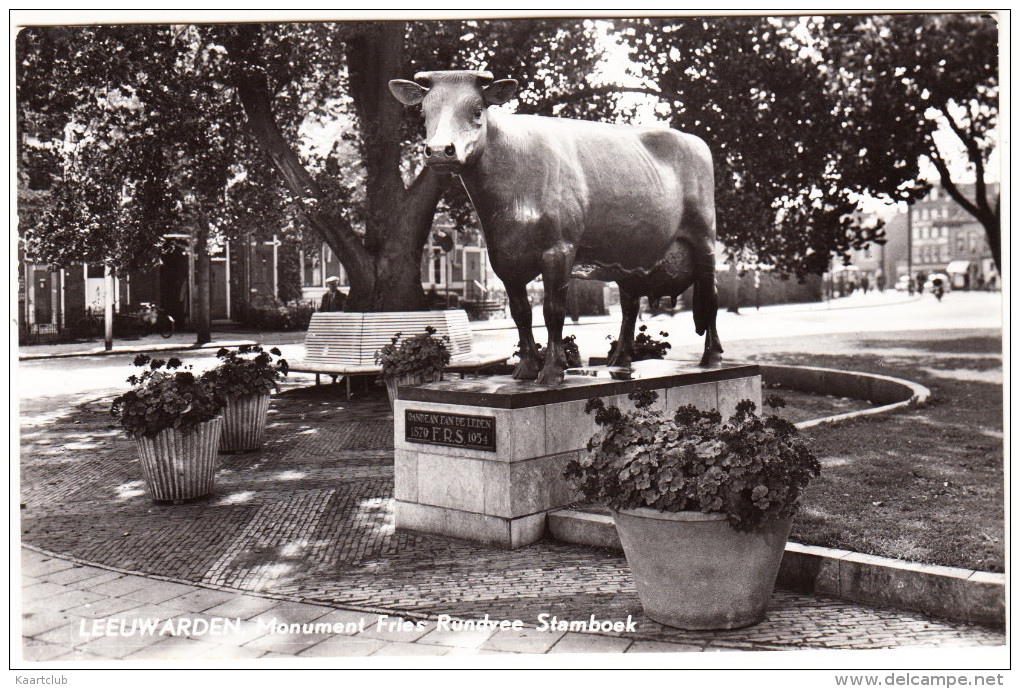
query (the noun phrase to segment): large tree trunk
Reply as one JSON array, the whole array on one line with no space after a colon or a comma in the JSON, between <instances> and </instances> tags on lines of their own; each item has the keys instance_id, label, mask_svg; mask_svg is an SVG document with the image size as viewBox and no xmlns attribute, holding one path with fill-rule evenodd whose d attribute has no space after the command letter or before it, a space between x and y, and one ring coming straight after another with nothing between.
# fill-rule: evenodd
<instances>
[{"instance_id":1,"label":"large tree trunk","mask_svg":"<svg viewBox=\"0 0 1020 689\"><path fill-rule=\"evenodd\" d=\"M349 39L346 52L350 93L359 120L366 174L366 219L364 241L357 235L344 215L325 210L322 192L281 133L273 115L265 74L258 66L257 54L258 36L256 27L248 25L240 29L239 40L228 46L240 66L234 79L238 95L254 134L291 192L301 200L302 213L313 229L325 239L346 269L352 284L345 309L353 311L423 310L427 307L420 274L421 252L430 232L435 211L447 181L435 173L424 169L407 189L400 172L402 105L388 92L388 80L403 76L405 25L400 22L384 22L367 27L364 33Z\"/></svg>"},{"instance_id":2,"label":"large tree trunk","mask_svg":"<svg viewBox=\"0 0 1020 689\"><path fill-rule=\"evenodd\" d=\"M208 251L208 227L205 223L201 223L196 233L195 251L196 271L196 291L195 310L193 322L196 332L196 344L205 344L211 341L210 296L211 261Z\"/></svg>"},{"instance_id":3,"label":"large tree trunk","mask_svg":"<svg viewBox=\"0 0 1020 689\"><path fill-rule=\"evenodd\" d=\"M375 288L374 261L344 215L331 212L325 208L324 195L284 137L273 115L265 72L256 64L246 61L243 55L237 59L242 66L235 71L234 81L238 97L245 112L253 135L268 156L287 187L298 199L302 214L311 227L321 236L342 262L351 280L351 299L368 301Z\"/></svg>"},{"instance_id":4,"label":"large tree trunk","mask_svg":"<svg viewBox=\"0 0 1020 689\"><path fill-rule=\"evenodd\" d=\"M375 290L368 302L349 301L347 310L383 311L424 310L429 307L421 284L421 261L423 249L430 233L437 204L442 195L445 181L441 176L429 170L423 170L408 190L399 194L392 202L395 210L391 212L389 231L384 234L376 256L375 269L375 280L377 285L385 285L384 289Z\"/></svg>"}]
</instances>

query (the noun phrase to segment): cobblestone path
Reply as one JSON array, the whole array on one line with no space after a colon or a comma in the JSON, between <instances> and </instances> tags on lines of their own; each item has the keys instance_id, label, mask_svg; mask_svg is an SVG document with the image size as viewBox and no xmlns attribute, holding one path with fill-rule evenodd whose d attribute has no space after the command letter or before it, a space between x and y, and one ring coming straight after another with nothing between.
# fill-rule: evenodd
<instances>
[{"instance_id":1,"label":"cobblestone path","mask_svg":"<svg viewBox=\"0 0 1020 689\"><path fill-rule=\"evenodd\" d=\"M625 559L618 553L546 541L508 552L463 541L394 531L392 509L392 420L383 394L348 403L330 386L289 390L274 398L263 451L222 457L214 496L188 505L156 506L146 494L134 446L114 425L106 399L89 403L35 425L21 425L22 539L26 544L107 566L254 593L268 593L335 606L425 616L444 614L465 618L521 619L531 627L542 612L565 619L637 620L637 631L624 636L692 645L766 650L791 647L848 648L1004 644L1004 634L977 626L933 620L919 615L779 591L773 597L767 622L742 631L694 633L667 628L644 618Z\"/></svg>"}]
</instances>

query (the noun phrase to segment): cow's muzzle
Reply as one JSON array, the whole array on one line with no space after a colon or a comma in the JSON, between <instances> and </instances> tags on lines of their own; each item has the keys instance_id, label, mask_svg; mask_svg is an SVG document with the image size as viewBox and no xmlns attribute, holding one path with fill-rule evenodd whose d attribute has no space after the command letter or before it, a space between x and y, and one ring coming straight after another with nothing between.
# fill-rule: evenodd
<instances>
[{"instance_id":1,"label":"cow's muzzle","mask_svg":"<svg viewBox=\"0 0 1020 689\"><path fill-rule=\"evenodd\" d=\"M442 147L426 145L424 149L426 166L435 167L441 171L454 169L460 167L460 161L457 155L455 144L448 144Z\"/></svg>"}]
</instances>

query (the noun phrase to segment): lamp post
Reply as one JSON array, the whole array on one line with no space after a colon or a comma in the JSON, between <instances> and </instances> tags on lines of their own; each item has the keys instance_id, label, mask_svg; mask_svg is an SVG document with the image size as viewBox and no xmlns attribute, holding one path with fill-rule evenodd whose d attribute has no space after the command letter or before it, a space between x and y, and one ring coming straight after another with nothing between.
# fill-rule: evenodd
<instances>
[{"instance_id":1,"label":"lamp post","mask_svg":"<svg viewBox=\"0 0 1020 689\"><path fill-rule=\"evenodd\" d=\"M113 303L114 299L113 290L113 278L112 269L109 261L104 263L104 347L106 351L112 351L113 333Z\"/></svg>"}]
</instances>

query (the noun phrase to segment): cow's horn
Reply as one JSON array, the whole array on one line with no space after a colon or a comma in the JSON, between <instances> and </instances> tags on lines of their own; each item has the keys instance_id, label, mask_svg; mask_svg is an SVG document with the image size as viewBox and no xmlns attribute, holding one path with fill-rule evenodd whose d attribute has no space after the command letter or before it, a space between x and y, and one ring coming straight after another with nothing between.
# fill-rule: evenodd
<instances>
[{"instance_id":1,"label":"cow's horn","mask_svg":"<svg viewBox=\"0 0 1020 689\"><path fill-rule=\"evenodd\" d=\"M455 74L462 79L473 75L480 84L487 84L493 81L494 77L492 73L488 71L461 71L459 72L450 72L451 75ZM414 76L414 81L425 87L429 87L433 86L434 78L436 74L442 74L444 72L428 71L417 72Z\"/></svg>"}]
</instances>

